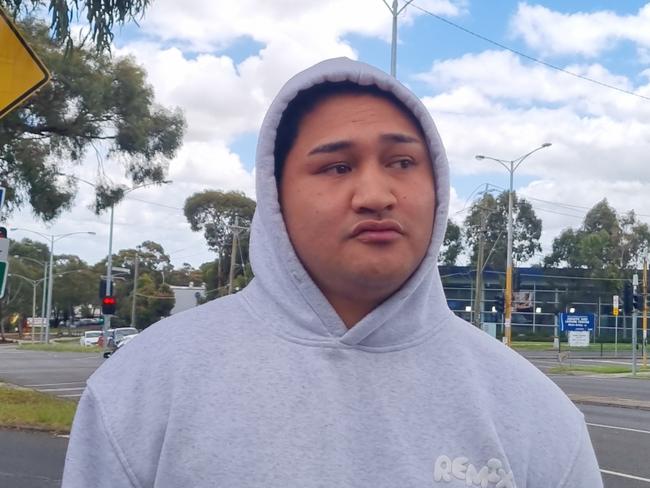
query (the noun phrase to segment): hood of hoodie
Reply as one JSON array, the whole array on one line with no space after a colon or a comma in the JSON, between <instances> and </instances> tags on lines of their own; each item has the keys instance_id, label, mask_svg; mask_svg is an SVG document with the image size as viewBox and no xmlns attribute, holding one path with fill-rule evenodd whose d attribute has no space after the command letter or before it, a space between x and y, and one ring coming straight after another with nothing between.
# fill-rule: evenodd
<instances>
[{"instance_id":1,"label":"hood of hoodie","mask_svg":"<svg viewBox=\"0 0 650 488\"><path fill-rule=\"evenodd\" d=\"M437 260L446 229L449 197L449 170L446 155L436 127L429 113L418 97L391 76L372 66L345 58L337 58L321 62L294 76L282 88L272 103L263 121L258 141L256 160L256 190L257 204L251 228L250 257L255 278L243 292L253 309L279 333L288 339L310 345L353 347L371 350L393 350L417 344L444 326L453 315L447 305L437 267ZM275 176L274 152L277 129L284 111L300 91L325 82L339 82L346 81L361 85L375 85L384 91L391 92L411 111L420 124L429 147L435 183L436 203L433 232L428 250L419 267L402 287L352 327L348 329L302 265L295 252L288 236L279 202Z\"/></svg>"}]
</instances>

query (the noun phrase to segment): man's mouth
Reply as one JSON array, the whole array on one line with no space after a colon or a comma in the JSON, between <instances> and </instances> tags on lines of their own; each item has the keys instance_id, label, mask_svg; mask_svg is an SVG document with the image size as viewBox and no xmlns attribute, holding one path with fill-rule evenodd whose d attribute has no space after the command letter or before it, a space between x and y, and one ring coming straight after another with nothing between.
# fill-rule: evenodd
<instances>
[{"instance_id":1,"label":"man's mouth","mask_svg":"<svg viewBox=\"0 0 650 488\"><path fill-rule=\"evenodd\" d=\"M358 223L352 230L351 237L357 239L362 242L369 243L388 243L399 239L403 234L402 226L396 221L392 220L367 220Z\"/></svg>"}]
</instances>

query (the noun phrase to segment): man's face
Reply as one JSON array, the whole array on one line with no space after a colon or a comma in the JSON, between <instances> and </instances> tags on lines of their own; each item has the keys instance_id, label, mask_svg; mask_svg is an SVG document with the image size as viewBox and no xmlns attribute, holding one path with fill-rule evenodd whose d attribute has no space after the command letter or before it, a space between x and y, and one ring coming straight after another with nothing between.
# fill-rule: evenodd
<instances>
[{"instance_id":1,"label":"man's face","mask_svg":"<svg viewBox=\"0 0 650 488\"><path fill-rule=\"evenodd\" d=\"M280 199L284 220L295 251L312 278L327 297L331 294L346 294L351 298L387 297L399 288L418 267L428 249L434 221L435 195L432 169L427 147L419 128L397 107L389 101L374 95L333 95L320 103L303 118L296 140L286 159L280 187Z\"/></svg>"}]
</instances>

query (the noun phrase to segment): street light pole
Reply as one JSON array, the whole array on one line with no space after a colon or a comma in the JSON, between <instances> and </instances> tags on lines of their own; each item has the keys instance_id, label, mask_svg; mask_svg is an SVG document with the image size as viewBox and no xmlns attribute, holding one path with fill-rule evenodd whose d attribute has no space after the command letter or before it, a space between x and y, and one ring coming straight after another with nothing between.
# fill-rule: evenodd
<instances>
[{"instance_id":1,"label":"street light pole","mask_svg":"<svg viewBox=\"0 0 650 488\"><path fill-rule=\"evenodd\" d=\"M40 311L40 317L44 319L45 313L47 291L46 287L47 283L48 262L42 261L27 256L15 255L12 256L17 259L21 259L31 261L40 265L43 267L43 278L38 282L42 281L43 283L42 303Z\"/></svg>"},{"instance_id":2,"label":"street light pole","mask_svg":"<svg viewBox=\"0 0 650 488\"><path fill-rule=\"evenodd\" d=\"M398 0L393 0L391 7L386 0L383 0L384 3L390 11L392 16L392 29L391 52L391 76L396 77L396 67L397 45L397 19L400 14L413 0L408 0L400 10L398 7Z\"/></svg>"},{"instance_id":3,"label":"street light pole","mask_svg":"<svg viewBox=\"0 0 650 488\"><path fill-rule=\"evenodd\" d=\"M36 313L36 291L37 285L44 279L38 280L34 280L19 274L13 273L9 273L9 277L17 277L23 279L31 284L33 288L32 307L32 320L34 320ZM32 342L34 342L34 325L32 322L31 332L32 338Z\"/></svg>"},{"instance_id":4,"label":"street light pole","mask_svg":"<svg viewBox=\"0 0 650 488\"><path fill-rule=\"evenodd\" d=\"M61 234L47 234L23 228L13 228L10 230L20 230L34 233L43 237L50 239L49 276L48 283L47 306L45 337L45 343L49 343L49 333L51 314L53 286L53 267L54 243L59 240L72 235L83 234L95 235L95 231L84 231Z\"/></svg>"},{"instance_id":5,"label":"street light pole","mask_svg":"<svg viewBox=\"0 0 650 488\"><path fill-rule=\"evenodd\" d=\"M507 254L506 277L505 298L504 339L505 345L512 347L512 330L511 326L512 310L512 258L513 236L513 187L514 173L524 160L534 153L544 148L551 146L551 143L545 143L535 149L513 160L505 160L488 156L480 155L474 156L478 160L488 159L498 162L508 170L509 174L508 216L507 235Z\"/></svg>"}]
</instances>

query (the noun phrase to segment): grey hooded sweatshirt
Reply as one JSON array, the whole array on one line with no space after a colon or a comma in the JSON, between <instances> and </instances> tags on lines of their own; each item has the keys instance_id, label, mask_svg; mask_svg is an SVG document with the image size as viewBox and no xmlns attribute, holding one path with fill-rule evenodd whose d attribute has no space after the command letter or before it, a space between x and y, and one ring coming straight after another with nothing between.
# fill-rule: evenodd
<instances>
[{"instance_id":1,"label":"grey hooded sweatshirt","mask_svg":"<svg viewBox=\"0 0 650 488\"><path fill-rule=\"evenodd\" d=\"M558 387L521 356L455 315L448 309L436 263L448 219L449 171L444 149L431 117L418 98L395 79L364 63L334 58L315 65L288 81L271 105L261 128L256 159L257 207L251 229L250 253L255 279L242 291L166 319L146 330L93 374L81 399L72 430L63 479L63 488L191 488L200 487L245 488L431 488L598 488L603 485L583 416ZM396 95L419 120L432 156L437 204L430 248L418 269L400 289L352 327L348 329L300 263L289 240L279 206L274 171L274 140L282 112L299 91L323 82L346 80L363 85L373 84Z\"/></svg>"}]
</instances>

